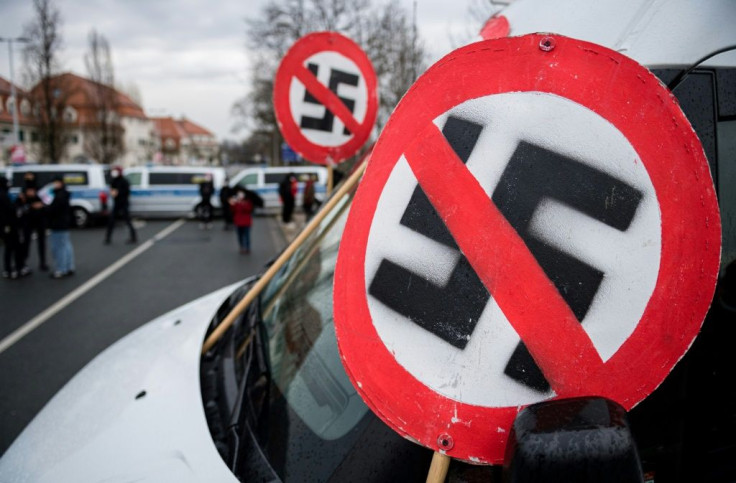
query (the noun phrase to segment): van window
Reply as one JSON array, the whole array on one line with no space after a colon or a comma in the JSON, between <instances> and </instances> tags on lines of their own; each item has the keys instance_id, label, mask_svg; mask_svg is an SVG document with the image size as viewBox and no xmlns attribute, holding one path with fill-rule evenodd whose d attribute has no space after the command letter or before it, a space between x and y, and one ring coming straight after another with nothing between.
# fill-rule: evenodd
<instances>
[{"instance_id":1,"label":"van window","mask_svg":"<svg viewBox=\"0 0 736 483\"><path fill-rule=\"evenodd\" d=\"M23 170L25 171L14 171L12 179L12 186L22 188L24 185L24 177L27 172L33 172L36 177L36 185L40 188L52 182L55 177L62 177L67 185L71 186L88 184L87 172L81 171L66 172L61 170L45 171Z\"/></svg>"},{"instance_id":2,"label":"van window","mask_svg":"<svg viewBox=\"0 0 736 483\"><path fill-rule=\"evenodd\" d=\"M17 172L17 171L13 173L11 183L13 187L21 187L23 186L24 176L25 172Z\"/></svg>"},{"instance_id":3,"label":"van window","mask_svg":"<svg viewBox=\"0 0 736 483\"><path fill-rule=\"evenodd\" d=\"M166 185L189 184L191 183L191 173L171 173L151 172L149 175L149 185Z\"/></svg>"},{"instance_id":4,"label":"van window","mask_svg":"<svg viewBox=\"0 0 736 483\"><path fill-rule=\"evenodd\" d=\"M128 181L131 186L140 186L142 183L142 173L140 172L133 172L125 174L125 177Z\"/></svg>"},{"instance_id":5,"label":"van window","mask_svg":"<svg viewBox=\"0 0 736 483\"><path fill-rule=\"evenodd\" d=\"M273 184L271 183L277 184L281 183L288 174L289 173L266 173L265 176L265 184Z\"/></svg>"},{"instance_id":6,"label":"van window","mask_svg":"<svg viewBox=\"0 0 736 483\"><path fill-rule=\"evenodd\" d=\"M247 185L256 185L258 182L258 174L256 173L251 173L246 175L242 178L238 184L241 186L245 187Z\"/></svg>"}]
</instances>

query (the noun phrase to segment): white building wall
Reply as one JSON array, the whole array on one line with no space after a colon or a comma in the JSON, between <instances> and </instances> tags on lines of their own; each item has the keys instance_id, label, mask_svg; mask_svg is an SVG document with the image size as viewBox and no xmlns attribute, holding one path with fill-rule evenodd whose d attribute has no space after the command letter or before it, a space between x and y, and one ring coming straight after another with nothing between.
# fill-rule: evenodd
<instances>
[{"instance_id":1,"label":"white building wall","mask_svg":"<svg viewBox=\"0 0 736 483\"><path fill-rule=\"evenodd\" d=\"M124 140L125 152L121 160L122 165L126 167L145 164L151 160L152 156L156 149L154 122L149 119L144 119L128 117L122 117L121 122L124 132Z\"/></svg>"}]
</instances>

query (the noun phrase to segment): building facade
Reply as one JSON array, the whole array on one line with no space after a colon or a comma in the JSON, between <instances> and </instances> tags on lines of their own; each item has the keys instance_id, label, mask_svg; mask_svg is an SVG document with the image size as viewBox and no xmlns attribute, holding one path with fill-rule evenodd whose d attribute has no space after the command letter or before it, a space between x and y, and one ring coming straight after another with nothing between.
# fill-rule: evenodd
<instances>
[{"instance_id":1,"label":"building facade","mask_svg":"<svg viewBox=\"0 0 736 483\"><path fill-rule=\"evenodd\" d=\"M219 150L219 145L213 133L201 126L185 118L176 120L172 117L157 117L152 119L154 123L160 148L160 158L162 163L175 165L188 164L214 164L218 158Z\"/></svg>"},{"instance_id":2,"label":"building facade","mask_svg":"<svg viewBox=\"0 0 736 483\"><path fill-rule=\"evenodd\" d=\"M62 130L63 154L53 162L104 162L126 166L140 165L153 162L167 164L212 164L217 160L218 144L214 135L208 130L184 118L177 120L170 118L149 118L142 107L122 92L72 73L66 73L52 78L54 95L62 115ZM19 143L22 147L27 162L42 162L43 116L39 100L41 87L39 83L28 92L16 87L16 95L18 99ZM0 166L11 164L11 150L15 142L13 131L12 109L14 101L9 82L0 77Z\"/></svg>"}]
</instances>

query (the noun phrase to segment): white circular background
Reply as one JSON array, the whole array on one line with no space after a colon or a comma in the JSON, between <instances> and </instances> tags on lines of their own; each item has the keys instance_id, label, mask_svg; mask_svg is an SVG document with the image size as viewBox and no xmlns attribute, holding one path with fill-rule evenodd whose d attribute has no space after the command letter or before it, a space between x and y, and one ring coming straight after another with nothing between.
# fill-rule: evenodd
<instances>
[{"instance_id":1,"label":"white circular background","mask_svg":"<svg viewBox=\"0 0 736 483\"><path fill-rule=\"evenodd\" d=\"M317 64L319 68L316 78L324 85L328 87L331 72L331 68L359 76L358 86L339 84L337 90L337 96L356 100L352 116L361 124L365 118L368 102L368 91L364 77L359 68L354 62L344 55L331 51L318 53L306 59L303 64L305 68L309 63ZM303 116L322 118L325 114L325 107L320 104L304 102L306 88L295 76L290 82L289 99L291 114L298 127ZM335 115L332 132L300 128L303 135L311 142L320 146L335 147L344 144L350 140L353 134L344 135L344 123Z\"/></svg>"},{"instance_id":2,"label":"white circular background","mask_svg":"<svg viewBox=\"0 0 736 483\"><path fill-rule=\"evenodd\" d=\"M628 141L612 124L587 108L562 97L546 93L523 92L494 95L466 101L433 121L441 130L449 114L485 126L466 165L490 197L520 140L524 140L567 156L607 173L639 190L644 195L632 223L625 232L621 232L553 199L544 199L531 218L530 233L602 271L604 278L582 324L603 360L608 360L634 331L654 289L659 269L661 246L661 218L655 192L645 167ZM520 338L491 296L465 349L458 349L367 295L370 313L379 336L400 365L432 390L456 401L487 407L505 407L535 403L555 396L552 391L543 395L506 376L503 371ZM400 220L418 182L403 155L394 168L379 199L367 244L365 275L368 288L382 259L386 258L439 285L445 285L459 257L458 252L400 225Z\"/></svg>"}]
</instances>

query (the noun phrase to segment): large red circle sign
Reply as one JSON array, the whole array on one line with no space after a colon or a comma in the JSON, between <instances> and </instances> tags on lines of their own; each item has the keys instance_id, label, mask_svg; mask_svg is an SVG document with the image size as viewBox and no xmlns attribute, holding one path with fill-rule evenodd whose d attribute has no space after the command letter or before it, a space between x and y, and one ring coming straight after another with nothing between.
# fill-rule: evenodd
<instances>
[{"instance_id":1,"label":"large red circle sign","mask_svg":"<svg viewBox=\"0 0 736 483\"><path fill-rule=\"evenodd\" d=\"M600 46L555 35L536 35L479 42L451 53L428 70L404 97L381 135L353 203L341 243L334 282L334 316L340 352L349 377L371 409L398 433L459 459L480 463L501 463L510 426L521 407L542 400L589 395L605 396L630 409L655 389L685 353L699 331L715 288L720 254L720 215L709 168L700 142L670 92L650 72L627 57Z\"/></svg>"},{"instance_id":2,"label":"large red circle sign","mask_svg":"<svg viewBox=\"0 0 736 483\"><path fill-rule=\"evenodd\" d=\"M284 138L294 150L312 162L324 164L341 162L355 154L368 139L376 119L378 106L377 81L371 62L358 45L346 37L334 32L317 32L305 36L298 40L285 55L276 73L274 89L274 106L277 120Z\"/></svg>"}]
</instances>

